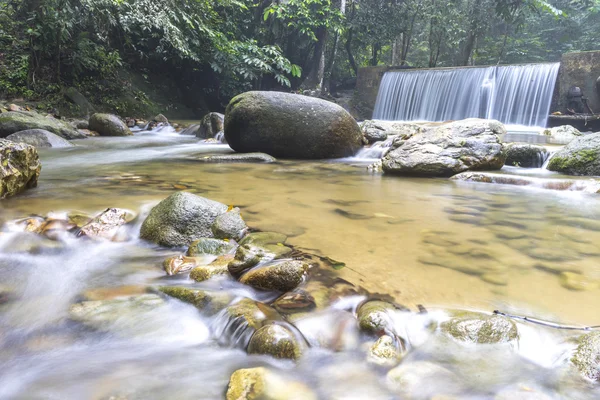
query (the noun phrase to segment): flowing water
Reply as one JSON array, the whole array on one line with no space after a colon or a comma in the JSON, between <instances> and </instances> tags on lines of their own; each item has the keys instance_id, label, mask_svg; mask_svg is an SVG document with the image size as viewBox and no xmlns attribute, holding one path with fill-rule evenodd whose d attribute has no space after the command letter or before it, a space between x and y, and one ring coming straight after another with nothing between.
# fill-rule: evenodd
<instances>
[{"instance_id":1,"label":"flowing water","mask_svg":"<svg viewBox=\"0 0 600 400\"><path fill-rule=\"evenodd\" d=\"M178 254L179 250L160 248L137 239L140 224L150 207L176 190L184 190L240 207L249 227L286 233L292 246L346 263L346 267L336 272L340 277L373 293L387 294L414 310L420 303L430 311L427 315L398 313L394 324L414 348L401 365L426 371L402 389L411 391L413 398L428 398L439 393L474 399L511 398L511 390L546 393L553 398L595 398L598 393L566 375L566 360L575 346L567 340L573 333L519 323L520 337L518 347L491 347L478 350L451 342L426 327L447 317L440 309L465 308L491 312L495 309L572 324L599 325L600 235L600 210L597 196L579 193L449 181L445 179L396 178L368 172L365 163L352 159L327 162L285 161L269 164L207 164L197 160L204 154L231 152L226 145L199 144L195 138L141 132L126 138L93 138L76 142L78 147L39 151L44 166L38 188L1 202L3 220L8 221L34 214L58 213L77 210L94 215L108 207L126 208L140 215L130 226L127 239L112 243L67 238L51 245L6 226L0 238L0 288L9 291L8 299L0 298L0 399L222 399L231 373L238 368L266 365L308 384L324 399L406 399L386 383L385 370L365 364L365 350L350 337L347 351L337 352L314 348L296 364L246 354L238 349L218 344L218 321L201 315L194 307L173 300L166 302L152 298L113 317L108 309L93 330L68 319L69 308L87 289L129 286L126 290L163 284L190 283L183 277L167 280L160 264L166 257ZM305 335L315 331L323 335L339 322L341 309L353 308L361 298L351 298L346 302L296 324ZM264 295L225 279L195 285L259 299ZM561 271L577 271L589 290L570 290L560 279ZM449 369L441 374L430 369L430 362ZM549 173L535 169L531 174L544 176Z\"/></svg>"},{"instance_id":2,"label":"flowing water","mask_svg":"<svg viewBox=\"0 0 600 400\"><path fill-rule=\"evenodd\" d=\"M458 120L468 118L479 118L496 119L506 124L545 127L559 68L559 63L523 65L461 68L392 71L386 73L382 80L373 116L374 119L406 121L435 121Z\"/></svg>"}]
</instances>

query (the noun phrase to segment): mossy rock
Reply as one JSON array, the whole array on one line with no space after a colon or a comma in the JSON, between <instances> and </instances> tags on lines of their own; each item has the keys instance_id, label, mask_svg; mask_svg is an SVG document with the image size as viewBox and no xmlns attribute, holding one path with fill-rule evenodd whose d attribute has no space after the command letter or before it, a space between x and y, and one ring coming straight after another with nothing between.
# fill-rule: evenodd
<instances>
[{"instance_id":1,"label":"mossy rock","mask_svg":"<svg viewBox=\"0 0 600 400\"><path fill-rule=\"evenodd\" d=\"M316 98L294 94L278 92L252 91L233 97L226 110L224 131L227 142L237 152L243 153L254 152L263 152L278 158L311 159L340 158L354 155L362 146L362 134L358 125L352 116L337 104Z\"/></svg>"},{"instance_id":2,"label":"mossy rock","mask_svg":"<svg viewBox=\"0 0 600 400\"><path fill-rule=\"evenodd\" d=\"M0 198L4 198L15 195L27 189L36 187L41 170L41 165L37 150L32 146L25 144L12 142L4 139L0 139Z\"/></svg>"},{"instance_id":3,"label":"mossy rock","mask_svg":"<svg viewBox=\"0 0 600 400\"><path fill-rule=\"evenodd\" d=\"M600 331L595 331L580 337L577 349L576 349L571 361L582 376L587 379L594 381L600 381Z\"/></svg>"},{"instance_id":4,"label":"mossy rock","mask_svg":"<svg viewBox=\"0 0 600 400\"><path fill-rule=\"evenodd\" d=\"M246 232L247 228L246 224L241 216L239 208L235 208L217 217L215 221L211 227L214 237L220 239L229 239L240 240Z\"/></svg>"},{"instance_id":5,"label":"mossy rock","mask_svg":"<svg viewBox=\"0 0 600 400\"><path fill-rule=\"evenodd\" d=\"M273 263L257 267L250 270L240 277L240 282L260 290L286 292L294 289L303 282L305 276L309 268L308 264L302 261L296 260L288 260Z\"/></svg>"},{"instance_id":6,"label":"mossy rock","mask_svg":"<svg viewBox=\"0 0 600 400\"><path fill-rule=\"evenodd\" d=\"M199 266L193 269L190 273L190 278L197 282L200 282L208 280L214 277L225 276L230 276L228 268L228 265L232 257L221 257L209 265Z\"/></svg>"},{"instance_id":7,"label":"mossy rock","mask_svg":"<svg viewBox=\"0 0 600 400\"><path fill-rule=\"evenodd\" d=\"M441 331L447 335L460 342L482 344L492 344L507 343L517 341L519 337L517 326L511 319L498 315L490 315L472 312L461 311L459 312L454 312L451 320L445 322L440 325Z\"/></svg>"},{"instance_id":8,"label":"mossy rock","mask_svg":"<svg viewBox=\"0 0 600 400\"><path fill-rule=\"evenodd\" d=\"M194 257L206 255L220 256L228 253L236 247L232 243L222 240L211 238L201 238L193 242L192 242L187 252L187 256Z\"/></svg>"},{"instance_id":9,"label":"mossy rock","mask_svg":"<svg viewBox=\"0 0 600 400\"><path fill-rule=\"evenodd\" d=\"M316 400L319 398L304 384L278 375L264 367L258 367L258 368L242 369L235 371L232 375L229 382L226 395L226 400Z\"/></svg>"},{"instance_id":10,"label":"mossy rock","mask_svg":"<svg viewBox=\"0 0 600 400\"><path fill-rule=\"evenodd\" d=\"M285 241L287 240L287 236L283 234L274 232L255 232L246 235L242 241L240 241L240 245L253 245L262 248L267 251L274 254L276 258L281 258L286 256L293 252L291 248L284 245Z\"/></svg>"},{"instance_id":11,"label":"mossy rock","mask_svg":"<svg viewBox=\"0 0 600 400\"><path fill-rule=\"evenodd\" d=\"M573 175L596 176L600 175L600 132L580 137L572 141L566 146L554 154L550 160L547 168L552 171Z\"/></svg>"},{"instance_id":12,"label":"mossy rock","mask_svg":"<svg viewBox=\"0 0 600 400\"><path fill-rule=\"evenodd\" d=\"M231 275L237 278L243 274L246 271L262 262L273 260L276 255L262 248L253 245L245 244L238 247L235 254L235 258L228 265L228 269Z\"/></svg>"},{"instance_id":13,"label":"mossy rock","mask_svg":"<svg viewBox=\"0 0 600 400\"><path fill-rule=\"evenodd\" d=\"M133 134L124 122L116 115L97 113L91 116L89 120L89 129L97 132L102 136L131 136Z\"/></svg>"},{"instance_id":14,"label":"mossy rock","mask_svg":"<svg viewBox=\"0 0 600 400\"><path fill-rule=\"evenodd\" d=\"M220 291L211 291L195 289L187 287L167 286L163 287L159 287L158 290L167 295L194 306L201 311L209 313L214 313L226 308L232 299L232 296L226 292Z\"/></svg>"},{"instance_id":15,"label":"mossy rock","mask_svg":"<svg viewBox=\"0 0 600 400\"><path fill-rule=\"evenodd\" d=\"M548 156L548 152L545 147L528 144L512 143L506 146L505 145L506 157L505 165L512 166L517 166L523 168L541 168Z\"/></svg>"},{"instance_id":16,"label":"mossy rock","mask_svg":"<svg viewBox=\"0 0 600 400\"><path fill-rule=\"evenodd\" d=\"M232 320L240 320L250 328L256 330L265 325L267 321L279 321L284 320L276 310L265 304L257 302L248 298L244 298L238 302L226 308L226 315Z\"/></svg>"},{"instance_id":17,"label":"mossy rock","mask_svg":"<svg viewBox=\"0 0 600 400\"><path fill-rule=\"evenodd\" d=\"M163 263L163 268L169 276L188 272L195 268L198 264L198 260L193 257L188 257L181 255L168 257Z\"/></svg>"},{"instance_id":18,"label":"mossy rock","mask_svg":"<svg viewBox=\"0 0 600 400\"><path fill-rule=\"evenodd\" d=\"M402 358L402 354L398 345L391 336L383 335L370 347L367 358L367 361L376 365L387 367L391 367L397 365Z\"/></svg>"},{"instance_id":19,"label":"mossy rock","mask_svg":"<svg viewBox=\"0 0 600 400\"><path fill-rule=\"evenodd\" d=\"M304 346L303 340L298 333L296 333L284 326L279 324L269 324L258 329L252 336L247 349L248 354L254 354L269 355L281 359L290 359L295 360L299 359L302 354Z\"/></svg>"},{"instance_id":20,"label":"mossy rock","mask_svg":"<svg viewBox=\"0 0 600 400\"><path fill-rule=\"evenodd\" d=\"M65 148L74 146L72 143L53 133L46 130L38 129L30 129L28 130L20 131L7 136L6 139L14 142L28 144L38 148Z\"/></svg>"},{"instance_id":21,"label":"mossy rock","mask_svg":"<svg viewBox=\"0 0 600 400\"><path fill-rule=\"evenodd\" d=\"M32 129L36 129L48 131L61 137L68 140L75 139L82 139L86 137L71 126L57 119L50 117L46 117L36 113L35 112L8 112L0 113L0 137L6 137L12 134L23 131Z\"/></svg>"},{"instance_id":22,"label":"mossy rock","mask_svg":"<svg viewBox=\"0 0 600 400\"><path fill-rule=\"evenodd\" d=\"M381 334L390 330L393 323L390 316L391 313L404 309L387 302L378 300L372 300L364 303L360 306L357 312L357 317L360 329L369 334Z\"/></svg>"}]
</instances>

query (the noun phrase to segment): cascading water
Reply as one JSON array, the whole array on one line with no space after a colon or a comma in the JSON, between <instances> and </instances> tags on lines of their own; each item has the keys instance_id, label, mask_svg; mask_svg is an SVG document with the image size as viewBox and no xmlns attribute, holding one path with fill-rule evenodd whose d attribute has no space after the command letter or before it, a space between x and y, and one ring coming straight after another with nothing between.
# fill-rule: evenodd
<instances>
[{"instance_id":1,"label":"cascading water","mask_svg":"<svg viewBox=\"0 0 600 400\"><path fill-rule=\"evenodd\" d=\"M408 121L438 121L455 120L476 117L481 118L496 119L506 124L545 127L560 63L524 65L402 71L387 72L383 77L374 112L373 119Z\"/></svg>"}]
</instances>

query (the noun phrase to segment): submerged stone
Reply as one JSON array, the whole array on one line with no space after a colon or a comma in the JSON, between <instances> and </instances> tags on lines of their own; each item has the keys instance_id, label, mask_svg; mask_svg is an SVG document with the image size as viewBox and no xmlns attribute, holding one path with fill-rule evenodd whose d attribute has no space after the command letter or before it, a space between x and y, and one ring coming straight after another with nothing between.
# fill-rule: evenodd
<instances>
[{"instance_id":1,"label":"submerged stone","mask_svg":"<svg viewBox=\"0 0 600 400\"><path fill-rule=\"evenodd\" d=\"M226 400L317 400L318 398L307 386L302 383L282 377L263 367L235 370L230 379L226 395Z\"/></svg>"},{"instance_id":2,"label":"submerged stone","mask_svg":"<svg viewBox=\"0 0 600 400\"><path fill-rule=\"evenodd\" d=\"M196 257L204 255L208 255L219 256L226 254L230 252L235 248L234 244L227 241L211 238L202 238L193 242L188 249L187 255L191 257Z\"/></svg>"},{"instance_id":3,"label":"submerged stone","mask_svg":"<svg viewBox=\"0 0 600 400\"><path fill-rule=\"evenodd\" d=\"M411 399L415 398L422 399L432 399L436 398L435 396L460 394L462 388L459 377L448 369L434 363L427 361L417 361L404 364L404 363L389 371L386 378L388 386L391 390L401 395L401 398Z\"/></svg>"},{"instance_id":4,"label":"submerged stone","mask_svg":"<svg viewBox=\"0 0 600 400\"><path fill-rule=\"evenodd\" d=\"M169 296L190 304L194 306L201 311L209 313L214 313L223 309L226 308L232 299L232 295L223 291L214 291L202 290L186 287L168 286L170 287L159 287L158 290L163 293Z\"/></svg>"},{"instance_id":5,"label":"submerged stone","mask_svg":"<svg viewBox=\"0 0 600 400\"><path fill-rule=\"evenodd\" d=\"M287 236L283 234L274 232L254 232L246 235L242 241L240 241L240 245L254 245L274 254L276 258L284 257L291 253L292 249L284 245L285 241L287 240Z\"/></svg>"},{"instance_id":6,"label":"submerged stone","mask_svg":"<svg viewBox=\"0 0 600 400\"><path fill-rule=\"evenodd\" d=\"M296 260L288 260L273 263L257 267L250 270L240 277L240 282L261 290L269 290L285 292L296 288L299 284L303 282L305 276L310 266L304 262Z\"/></svg>"},{"instance_id":7,"label":"submerged stone","mask_svg":"<svg viewBox=\"0 0 600 400\"><path fill-rule=\"evenodd\" d=\"M497 315L489 315L471 312L461 312L454 313L454 317L450 320L445 322L440 325L441 331L447 335L461 342L481 344L495 344L512 342L518 340L518 332L516 324L511 320L505 317Z\"/></svg>"},{"instance_id":8,"label":"submerged stone","mask_svg":"<svg viewBox=\"0 0 600 400\"><path fill-rule=\"evenodd\" d=\"M575 272L565 271L560 273L559 277L561 286L565 287L567 289L577 291L582 291L595 290L600 287L600 281L588 277L582 274L577 273Z\"/></svg>"},{"instance_id":9,"label":"submerged stone","mask_svg":"<svg viewBox=\"0 0 600 400\"><path fill-rule=\"evenodd\" d=\"M402 357L402 354L398 346L392 337L387 335L383 335L370 347L367 358L369 362L380 366L391 367L397 365L400 361Z\"/></svg>"},{"instance_id":10,"label":"submerged stone","mask_svg":"<svg viewBox=\"0 0 600 400\"><path fill-rule=\"evenodd\" d=\"M247 350L248 354L256 354L269 355L281 359L290 359L295 360L299 359L303 351L303 347L302 339L299 334L296 334L286 327L279 324L269 324L258 329L251 337Z\"/></svg>"},{"instance_id":11,"label":"submerged stone","mask_svg":"<svg viewBox=\"0 0 600 400\"><path fill-rule=\"evenodd\" d=\"M233 257L228 255L226 256L222 256L218 258L209 265L199 266L193 269L190 274L190 279L200 282L210 279L217 276L230 276L228 268L228 265L232 258Z\"/></svg>"}]
</instances>

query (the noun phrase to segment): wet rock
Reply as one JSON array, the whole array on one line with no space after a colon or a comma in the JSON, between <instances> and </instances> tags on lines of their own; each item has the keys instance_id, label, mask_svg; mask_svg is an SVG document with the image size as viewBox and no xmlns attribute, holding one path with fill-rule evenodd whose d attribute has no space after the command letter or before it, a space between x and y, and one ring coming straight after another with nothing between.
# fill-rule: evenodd
<instances>
[{"instance_id":1,"label":"wet rock","mask_svg":"<svg viewBox=\"0 0 600 400\"><path fill-rule=\"evenodd\" d=\"M282 314L288 314L303 313L311 311L316 308L316 301L312 294L305 290L301 289L294 289L294 290L286 293L281 296L272 303L272 307Z\"/></svg>"},{"instance_id":2,"label":"wet rock","mask_svg":"<svg viewBox=\"0 0 600 400\"><path fill-rule=\"evenodd\" d=\"M205 255L221 256L230 252L235 248L235 244L223 240L211 238L201 238L191 243L190 247L189 247L187 252L187 256L194 257Z\"/></svg>"},{"instance_id":3,"label":"wet rock","mask_svg":"<svg viewBox=\"0 0 600 400\"><path fill-rule=\"evenodd\" d=\"M571 360L574 366L583 377L592 381L600 381L600 331L595 331L580 337L578 346Z\"/></svg>"},{"instance_id":4,"label":"wet rock","mask_svg":"<svg viewBox=\"0 0 600 400\"><path fill-rule=\"evenodd\" d=\"M582 274L577 273L573 272L565 271L566 272L561 272L559 278L561 286L567 289L577 291L584 291L595 290L600 287L600 281L588 277Z\"/></svg>"},{"instance_id":5,"label":"wet rock","mask_svg":"<svg viewBox=\"0 0 600 400\"><path fill-rule=\"evenodd\" d=\"M354 118L340 106L324 100L300 95L278 92L256 92L244 93L232 99L226 110L225 125L225 136L230 146L237 152L263 152L279 158L316 159L345 157L354 155L362 146L362 134Z\"/></svg>"},{"instance_id":6,"label":"wet rock","mask_svg":"<svg viewBox=\"0 0 600 400\"><path fill-rule=\"evenodd\" d=\"M371 131L375 134L381 134L377 132L384 132L387 136L398 135L398 140L404 140L421 133L424 132L429 124L423 124L411 122L377 120L376 120L367 120L362 123L361 128L366 138L367 132Z\"/></svg>"},{"instance_id":7,"label":"wet rock","mask_svg":"<svg viewBox=\"0 0 600 400\"><path fill-rule=\"evenodd\" d=\"M400 361L402 357L402 354L393 338L387 335L383 335L370 347L367 358L369 362L380 366L391 367L397 365Z\"/></svg>"},{"instance_id":8,"label":"wet rock","mask_svg":"<svg viewBox=\"0 0 600 400\"><path fill-rule=\"evenodd\" d=\"M12 236L3 242L2 252L10 254L18 253L39 254L54 254L59 252L65 248L63 243L44 236L38 235L31 232L24 232Z\"/></svg>"},{"instance_id":9,"label":"wet rock","mask_svg":"<svg viewBox=\"0 0 600 400\"><path fill-rule=\"evenodd\" d=\"M229 263L233 257L229 255L225 256L222 256L218 258L210 264L203 266L199 266L193 269L190 274L190 278L198 282L201 282L212 278L218 276L230 276L228 268Z\"/></svg>"},{"instance_id":10,"label":"wet rock","mask_svg":"<svg viewBox=\"0 0 600 400\"><path fill-rule=\"evenodd\" d=\"M38 148L43 148L47 147L58 148L73 147L73 144L57 135L45 130L37 129L31 129L14 133L6 137L6 139L14 142L28 144Z\"/></svg>"},{"instance_id":11,"label":"wet rock","mask_svg":"<svg viewBox=\"0 0 600 400\"><path fill-rule=\"evenodd\" d=\"M226 400L317 400L318 398L307 386L302 383L282 377L263 367L258 368L244 369L237 370L233 373L230 379L226 395Z\"/></svg>"},{"instance_id":12,"label":"wet rock","mask_svg":"<svg viewBox=\"0 0 600 400\"><path fill-rule=\"evenodd\" d=\"M35 232L48 238L54 240L60 240L66 232L71 232L76 229L76 225L69 222L68 220L64 219L48 217L43 222Z\"/></svg>"},{"instance_id":13,"label":"wet rock","mask_svg":"<svg viewBox=\"0 0 600 400\"><path fill-rule=\"evenodd\" d=\"M79 130L88 130L89 128L89 124L88 120L75 120L71 122L71 126L76 129Z\"/></svg>"},{"instance_id":14,"label":"wet rock","mask_svg":"<svg viewBox=\"0 0 600 400\"><path fill-rule=\"evenodd\" d=\"M432 399L437 395L450 395L459 394L462 390L459 377L449 370L439 365L426 361L415 362L403 364L389 371L386 378L389 388L407 399Z\"/></svg>"},{"instance_id":15,"label":"wet rock","mask_svg":"<svg viewBox=\"0 0 600 400\"><path fill-rule=\"evenodd\" d=\"M595 133L577 138L555 153L551 158L547 167L549 170L572 175L577 175L596 176L600 175L600 133Z\"/></svg>"},{"instance_id":16,"label":"wet rock","mask_svg":"<svg viewBox=\"0 0 600 400\"><path fill-rule=\"evenodd\" d=\"M205 115L200 122L198 130L195 133L196 137L202 139L206 139L215 138L219 132L224 131L224 120L225 116L223 114L212 112Z\"/></svg>"},{"instance_id":17,"label":"wet rock","mask_svg":"<svg viewBox=\"0 0 600 400\"><path fill-rule=\"evenodd\" d=\"M87 214L81 212L75 211L71 211L67 214L67 218L68 222L74 225L79 228L81 228L86 225L90 222L92 221L93 217Z\"/></svg>"},{"instance_id":18,"label":"wet rock","mask_svg":"<svg viewBox=\"0 0 600 400\"><path fill-rule=\"evenodd\" d=\"M198 136L200 128L200 124L194 124L184 129L180 132L181 135L196 136Z\"/></svg>"},{"instance_id":19,"label":"wet rock","mask_svg":"<svg viewBox=\"0 0 600 400\"><path fill-rule=\"evenodd\" d=\"M190 245L193 241L204 237L209 238L213 236L211 227L217 217L227 211L227 206L223 204L185 192L177 192L161 202L153 208L141 227L140 238L165 246L179 246Z\"/></svg>"},{"instance_id":20,"label":"wet rock","mask_svg":"<svg viewBox=\"0 0 600 400\"><path fill-rule=\"evenodd\" d=\"M247 350L248 354L254 354L269 355L281 359L290 359L295 360L299 359L302 354L304 346L303 340L298 333L295 333L286 327L280 324L269 324L258 329L251 337Z\"/></svg>"},{"instance_id":21,"label":"wet rock","mask_svg":"<svg viewBox=\"0 0 600 400\"><path fill-rule=\"evenodd\" d=\"M515 166L525 168L541 168L548 157L548 152L545 147L527 144L511 143L505 147L506 155L507 157L504 165Z\"/></svg>"},{"instance_id":22,"label":"wet rock","mask_svg":"<svg viewBox=\"0 0 600 400\"><path fill-rule=\"evenodd\" d=\"M240 245L254 245L274 254L278 258L284 257L288 255L292 252L292 249L283 245L287 239L286 235L280 233L270 232L254 232L246 235L242 241L240 241Z\"/></svg>"},{"instance_id":23,"label":"wet rock","mask_svg":"<svg viewBox=\"0 0 600 400\"><path fill-rule=\"evenodd\" d=\"M192 305L201 311L211 314L215 313L226 308L232 300L232 296L228 293L224 291L214 291L202 290L185 287L167 286L169 287L159 287L158 290L166 295Z\"/></svg>"},{"instance_id":24,"label":"wet rock","mask_svg":"<svg viewBox=\"0 0 600 400\"><path fill-rule=\"evenodd\" d=\"M372 300L364 303L358 308L357 315L359 326L364 332L380 335L390 330L392 326L391 314L399 310L395 305L387 302L376 300Z\"/></svg>"},{"instance_id":25,"label":"wet rock","mask_svg":"<svg viewBox=\"0 0 600 400\"><path fill-rule=\"evenodd\" d=\"M498 135L506 133L504 126L497 121L491 120L467 119L467 120L452 122L428 129L424 132L410 138L397 148L387 153L382 162L384 172L392 174L423 176L451 176L469 170L497 170L503 167L506 157L499 139Z\"/></svg>"},{"instance_id":26,"label":"wet rock","mask_svg":"<svg viewBox=\"0 0 600 400\"><path fill-rule=\"evenodd\" d=\"M154 121L158 123L168 124L169 122L167 118L167 117L162 114L158 114L153 118L153 122Z\"/></svg>"},{"instance_id":27,"label":"wet rock","mask_svg":"<svg viewBox=\"0 0 600 400\"><path fill-rule=\"evenodd\" d=\"M277 161L277 159L267 154L263 153L258 153L244 153L240 154L236 153L232 154L223 154L211 155L203 156L197 160L210 163L273 163Z\"/></svg>"},{"instance_id":28,"label":"wet rock","mask_svg":"<svg viewBox=\"0 0 600 400\"><path fill-rule=\"evenodd\" d=\"M126 125L118 116L110 114L106 114L96 113L91 116L89 120L89 129L97 132L102 136L129 136L133 134Z\"/></svg>"},{"instance_id":29,"label":"wet rock","mask_svg":"<svg viewBox=\"0 0 600 400\"><path fill-rule=\"evenodd\" d=\"M0 139L0 198L4 198L16 195L27 189L36 187L41 169L41 165L38 154L35 147L26 144L16 143L4 139Z\"/></svg>"},{"instance_id":30,"label":"wet rock","mask_svg":"<svg viewBox=\"0 0 600 400\"><path fill-rule=\"evenodd\" d=\"M360 126L363 134L368 143L372 144L379 141L384 141L387 139L388 135L383 126L378 121L368 120L363 122Z\"/></svg>"},{"instance_id":31,"label":"wet rock","mask_svg":"<svg viewBox=\"0 0 600 400\"><path fill-rule=\"evenodd\" d=\"M114 208L109 208L97 216L90 222L81 228L79 232L79 236L85 236L91 238L113 240L119 232L119 230L127 221L128 212L125 210Z\"/></svg>"},{"instance_id":32,"label":"wet rock","mask_svg":"<svg viewBox=\"0 0 600 400\"><path fill-rule=\"evenodd\" d=\"M240 240L245 235L247 228L246 224L241 216L239 208L235 208L217 217L211 227L214 237L220 239L229 239Z\"/></svg>"},{"instance_id":33,"label":"wet rock","mask_svg":"<svg viewBox=\"0 0 600 400\"><path fill-rule=\"evenodd\" d=\"M86 97L74 87L68 87L63 93L66 98L78 107L82 115L88 115L94 112L95 110L94 106L90 103Z\"/></svg>"},{"instance_id":34,"label":"wet rock","mask_svg":"<svg viewBox=\"0 0 600 400\"><path fill-rule=\"evenodd\" d=\"M80 294L80 298L84 301L99 301L133 296L148 293L148 288L144 286L128 285L124 286L110 287L89 289Z\"/></svg>"},{"instance_id":35,"label":"wet rock","mask_svg":"<svg viewBox=\"0 0 600 400\"><path fill-rule=\"evenodd\" d=\"M285 292L295 289L299 284L303 282L305 276L309 268L308 264L298 260L287 260L256 267L250 270L240 277L240 282L253 287L257 289L270 291L271 290Z\"/></svg>"},{"instance_id":36,"label":"wet rock","mask_svg":"<svg viewBox=\"0 0 600 400\"><path fill-rule=\"evenodd\" d=\"M556 127L542 130L540 133L543 135L552 137L554 139L563 143L568 143L583 135L581 132L572 126L568 125L564 125L562 126Z\"/></svg>"},{"instance_id":37,"label":"wet rock","mask_svg":"<svg viewBox=\"0 0 600 400\"><path fill-rule=\"evenodd\" d=\"M461 342L481 344L492 344L512 342L518 340L518 332L516 324L511 320L505 317L497 315L489 315L471 312L456 312L451 320L445 322L440 325L441 331L447 335Z\"/></svg>"},{"instance_id":38,"label":"wet rock","mask_svg":"<svg viewBox=\"0 0 600 400\"><path fill-rule=\"evenodd\" d=\"M275 258L275 254L271 253L264 249L253 245L240 245L237 249L235 255L234 260L229 263L228 268L231 275L237 278L238 277L247 270L259 264L259 263L269 261Z\"/></svg>"},{"instance_id":39,"label":"wet rock","mask_svg":"<svg viewBox=\"0 0 600 400\"><path fill-rule=\"evenodd\" d=\"M168 276L189 272L197 266L197 260L192 257L186 257L182 255L167 258L163 263L163 268Z\"/></svg>"},{"instance_id":40,"label":"wet rock","mask_svg":"<svg viewBox=\"0 0 600 400\"><path fill-rule=\"evenodd\" d=\"M51 117L45 117L33 112L8 112L0 114L0 137L5 137L18 132L33 129L39 129L51 132L65 139L81 139L86 137L71 126Z\"/></svg>"}]
</instances>

